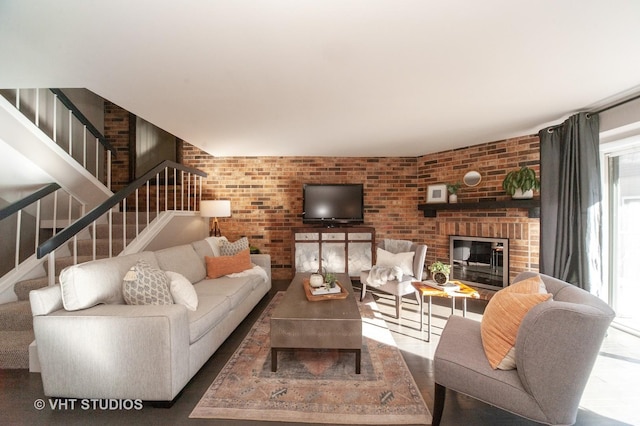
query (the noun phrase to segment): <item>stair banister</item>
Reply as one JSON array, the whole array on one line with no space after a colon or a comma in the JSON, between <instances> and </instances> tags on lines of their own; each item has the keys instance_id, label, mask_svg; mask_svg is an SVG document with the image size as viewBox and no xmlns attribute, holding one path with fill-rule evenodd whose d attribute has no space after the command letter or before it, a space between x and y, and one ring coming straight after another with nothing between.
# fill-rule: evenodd
<instances>
[{"instance_id":1,"label":"stair banister","mask_svg":"<svg viewBox=\"0 0 640 426\"><path fill-rule=\"evenodd\" d=\"M45 196L58 190L61 187L56 183L51 183L18 201L15 202L1 209L0 210L0 220L4 219L21 210L39 200L45 197Z\"/></svg>"},{"instance_id":2,"label":"stair banister","mask_svg":"<svg viewBox=\"0 0 640 426\"><path fill-rule=\"evenodd\" d=\"M65 129L59 129L58 120L58 114L63 114L58 111L58 101L68 110L68 142L65 151L87 170L90 170L87 164L87 130L95 139L95 166L94 177L105 184L107 188L111 188L111 170L112 156L117 156L117 152L105 137L87 118L65 94L62 90L55 88L47 89L53 95L52 110L53 117L49 129L41 127L41 122L40 93L41 89L28 89L35 91L35 105L32 110L35 111L34 124L50 136L53 141L62 146L62 141L58 133ZM82 125L82 137L74 142L73 117ZM15 107L19 110L24 107L25 102L21 102L21 92L26 89L15 89ZM104 178L100 178L100 157L101 153L106 153L106 165L102 165L107 174ZM73 157L73 148L73 144L82 143L81 151L77 147L78 158Z\"/></svg>"},{"instance_id":3,"label":"stair banister","mask_svg":"<svg viewBox=\"0 0 640 426\"><path fill-rule=\"evenodd\" d=\"M169 167L202 177L208 176L205 172L196 169L190 168L174 162L166 160L159 164L143 175L115 194L106 201L95 208L66 228L45 242L38 246L37 251L37 257L41 258L52 252L66 242L111 210L132 193L136 193L136 218L138 213L137 202L138 198L137 196L138 190L142 185L147 185L147 200L149 195L148 186L148 181L154 177L160 171ZM149 205L147 201L147 221L149 221ZM190 177L186 184L190 187ZM181 192L184 199L184 188ZM111 229L109 235L111 241ZM184 207L184 200L181 206Z\"/></svg>"}]
</instances>

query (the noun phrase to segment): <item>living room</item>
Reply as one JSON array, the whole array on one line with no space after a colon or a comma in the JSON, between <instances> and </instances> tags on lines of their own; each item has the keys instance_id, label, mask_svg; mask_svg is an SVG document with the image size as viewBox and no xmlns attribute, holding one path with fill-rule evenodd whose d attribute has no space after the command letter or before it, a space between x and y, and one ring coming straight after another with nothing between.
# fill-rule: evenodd
<instances>
[{"instance_id":1,"label":"living room","mask_svg":"<svg viewBox=\"0 0 640 426\"><path fill-rule=\"evenodd\" d=\"M166 128L181 138L180 163L208 173L202 184L202 200L230 199L231 216L217 218L223 233L231 242L246 236L250 244L271 257L271 269L274 286L268 299L286 287L295 274L292 229L302 225L302 186L306 183L356 183L364 185L365 225L375 228L376 240L398 239L422 242L428 246L425 265L449 258L449 236L507 237L511 243L510 279L525 271L538 271L540 262L540 218L531 216L526 208L509 207L438 211L435 217L429 217L418 207L427 203L429 186L458 183L468 171L477 171L482 179L477 186L462 186L457 195L459 204L511 199L501 187L505 174L526 164L541 175L539 130L557 124L576 111L603 111L600 115L601 143L633 137L638 121L638 101L607 109L632 98L637 89L637 61L622 53L605 59L616 65L610 82L583 96L574 88L572 98L548 100L544 111L525 99L530 93L542 90L556 72L543 73L539 68L540 78L524 91L511 77L531 65L531 56L511 67L495 50L491 70L503 79L490 84L481 74L490 62L476 66L469 51L463 52L469 62L450 61L447 70L478 69L478 77L442 91L437 76L424 77L436 83L409 87L358 87L337 110L325 115L331 103L320 105L318 94L307 87L317 84L319 93L327 88L311 77L303 78L304 84L285 66L280 70L291 85L272 82L278 70L269 69L252 78L261 83L251 84L232 78L224 83L234 88L239 97L262 99L245 105L211 82L212 71L198 71L175 79L180 87L162 95L166 69L181 68L175 64L188 62L184 57L167 55L174 65L158 66L158 76L147 69L134 84L115 67L112 83L103 71L84 70L79 77L56 63L47 78L15 69L0 75L2 88L59 86L88 88L108 99L104 105L104 132L118 152L118 161L113 166L113 191L130 183L130 121L132 112ZM431 410L433 379L431 358L437 342L424 343L424 334L416 333L418 310L416 299L406 298L405 318L393 319L392 302L384 293L373 294L411 370L418 384ZM241 342L269 300L264 300L202 369L166 417L183 421ZM18 423L42 393L42 384L29 373L2 374L3 384L28 389L22 396L3 391L5 407L24 405L12 419ZM341 69L352 80L349 55L368 44L339 45L333 38L322 55L333 65L317 67L332 81ZM466 424L479 413L478 424L519 421L495 409L462 396L456 402L464 408L458 420ZM598 408L585 406L579 414L579 424L598 424L598 420L624 423L630 417L598 414ZM603 350L601 357L612 356L636 364L635 342L627 346L626 335L615 350ZM449 316L448 303L438 300L434 305L437 335ZM451 118L459 113L489 117L480 127ZM87 415L56 412L47 421L87 421ZM480 319L487 301L469 301L469 317ZM394 75L377 61L367 68L383 81ZM435 63L427 61L410 74L393 80L415 80ZM22 22L28 8L15 15L6 39L16 41L16 22ZM254 109L259 103L264 108L261 113L242 121L229 118ZM186 113L155 111L150 105L176 102L173 108ZM151 414L145 406L146 416L131 417L142 421L162 421L163 414ZM186 108L204 93L217 94L203 104ZM400 64L405 57L397 47L386 54ZM290 125L291 131L280 134L281 142L269 130ZM238 52L247 48L235 32L223 34L237 41ZM270 110L279 95L287 104L283 110ZM106 421L128 418L125 412L102 417ZM268 18L253 16L249 21L261 27ZM376 125L383 120L394 124L398 132ZM519 111L519 120L511 121L506 117L509 110ZM428 109L415 99L436 98ZM120 51L112 54L113 62L124 61ZM614 303L609 288L600 296ZM317 116L317 122L302 131L298 130ZM93 57L77 60L76 64L98 61ZM175 94L189 88L186 101ZM280 92L263 91L270 84L279 88ZM415 100L407 103L396 100L404 95ZM505 23L492 17L493 29ZM503 39L495 34L482 43ZM359 130L344 128L352 120ZM135 99L126 92L147 94ZM446 412L444 420L452 421L452 411ZM186 51L193 55L185 42L179 46ZM210 49L228 55L229 49ZM16 53L3 48L4 57ZM354 104L352 96L367 100ZM237 126L235 134L224 122ZM330 135L326 128L342 130ZM384 43L384 37L376 37L376 43ZM344 89L345 80L334 85ZM405 129L421 128L416 134ZM412 141L409 152L404 141ZM598 381L607 375L597 372ZM152 89L151 81L161 81ZM195 75L207 74L201 81ZM305 106L311 109L298 115ZM112 91L110 84L121 86ZM127 34L134 41L136 33Z\"/></svg>"}]
</instances>

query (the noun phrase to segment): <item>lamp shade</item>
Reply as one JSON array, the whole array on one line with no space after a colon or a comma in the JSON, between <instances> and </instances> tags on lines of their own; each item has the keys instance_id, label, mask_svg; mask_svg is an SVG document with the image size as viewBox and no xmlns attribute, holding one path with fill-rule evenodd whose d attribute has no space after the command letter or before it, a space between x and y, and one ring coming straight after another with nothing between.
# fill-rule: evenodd
<instances>
[{"instance_id":1,"label":"lamp shade","mask_svg":"<svg viewBox=\"0 0 640 426\"><path fill-rule=\"evenodd\" d=\"M230 217L231 213L230 200L202 200L200 203L200 215L203 217Z\"/></svg>"}]
</instances>

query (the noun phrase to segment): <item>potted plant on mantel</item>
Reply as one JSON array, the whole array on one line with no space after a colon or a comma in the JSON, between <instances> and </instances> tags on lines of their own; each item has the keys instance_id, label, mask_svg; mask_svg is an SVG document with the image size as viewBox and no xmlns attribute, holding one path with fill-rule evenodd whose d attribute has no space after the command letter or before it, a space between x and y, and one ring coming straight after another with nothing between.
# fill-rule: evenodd
<instances>
[{"instance_id":1,"label":"potted plant on mantel","mask_svg":"<svg viewBox=\"0 0 640 426\"><path fill-rule=\"evenodd\" d=\"M463 185L459 182L454 183L446 184L448 192L450 193L449 198L449 203L457 203L457 192L460 188Z\"/></svg>"},{"instance_id":2,"label":"potted plant on mantel","mask_svg":"<svg viewBox=\"0 0 640 426\"><path fill-rule=\"evenodd\" d=\"M536 176L535 171L526 166L522 166L519 170L513 170L507 173L503 181L502 186L506 193L512 196L513 199L529 199L533 198L533 190L540 190L540 181Z\"/></svg>"}]
</instances>

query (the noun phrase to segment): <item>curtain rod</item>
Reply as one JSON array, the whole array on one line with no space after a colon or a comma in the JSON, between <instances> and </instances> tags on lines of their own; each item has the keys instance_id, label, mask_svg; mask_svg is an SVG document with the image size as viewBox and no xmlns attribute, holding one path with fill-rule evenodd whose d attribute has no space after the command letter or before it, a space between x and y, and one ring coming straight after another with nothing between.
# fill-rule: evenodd
<instances>
[{"instance_id":1,"label":"curtain rod","mask_svg":"<svg viewBox=\"0 0 640 426\"><path fill-rule=\"evenodd\" d=\"M599 114L605 111L618 107L635 100L640 99L640 94L639 94L632 97L601 109L593 112L587 112L587 119L591 115ZM556 129L560 128L564 124L560 124L548 127L547 130L550 134Z\"/></svg>"},{"instance_id":2,"label":"curtain rod","mask_svg":"<svg viewBox=\"0 0 640 426\"><path fill-rule=\"evenodd\" d=\"M635 100L640 99L640 94L625 100L601 109L590 114L598 114L608 110L612 109L630 102Z\"/></svg>"}]
</instances>

